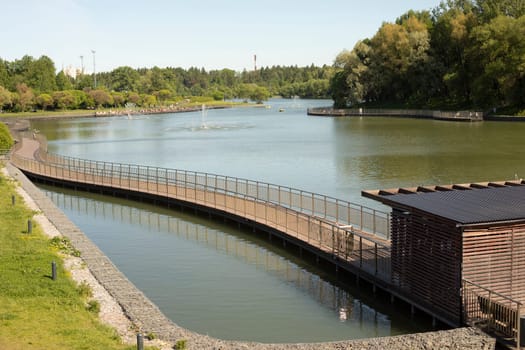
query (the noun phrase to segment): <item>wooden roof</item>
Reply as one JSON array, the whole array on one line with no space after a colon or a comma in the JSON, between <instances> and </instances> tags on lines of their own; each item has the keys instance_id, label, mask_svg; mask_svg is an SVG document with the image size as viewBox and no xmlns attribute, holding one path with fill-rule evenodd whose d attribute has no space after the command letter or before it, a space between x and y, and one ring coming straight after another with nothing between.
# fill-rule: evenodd
<instances>
[{"instance_id":1,"label":"wooden roof","mask_svg":"<svg viewBox=\"0 0 525 350\"><path fill-rule=\"evenodd\" d=\"M441 186L422 186L414 188L401 188L384 190L362 191L362 196L379 201L386 205L403 210L417 209L455 222L459 225L469 225L507 221L518 221L525 220L525 181L521 180L514 181L488 182L481 183L460 184Z\"/></svg>"}]
</instances>

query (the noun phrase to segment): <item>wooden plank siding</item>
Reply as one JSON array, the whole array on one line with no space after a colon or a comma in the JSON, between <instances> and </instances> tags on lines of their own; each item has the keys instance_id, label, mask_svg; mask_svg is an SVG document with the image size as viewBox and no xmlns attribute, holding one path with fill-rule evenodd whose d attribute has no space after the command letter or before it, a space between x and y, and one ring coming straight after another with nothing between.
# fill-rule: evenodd
<instances>
[{"instance_id":1,"label":"wooden plank siding","mask_svg":"<svg viewBox=\"0 0 525 350\"><path fill-rule=\"evenodd\" d=\"M525 302L525 224L516 225L499 226L482 229L473 228L463 231L463 278L471 281L520 302Z\"/></svg>"},{"instance_id":2,"label":"wooden plank siding","mask_svg":"<svg viewBox=\"0 0 525 350\"><path fill-rule=\"evenodd\" d=\"M426 213L413 211L409 216L399 210L394 210L392 214L392 242L391 246L392 256L392 280L395 285L421 302L430 305L431 309L437 313L443 315L459 324L461 320L461 300L460 296L461 284L461 236L455 226L451 223L434 216L430 216Z\"/></svg>"}]
</instances>

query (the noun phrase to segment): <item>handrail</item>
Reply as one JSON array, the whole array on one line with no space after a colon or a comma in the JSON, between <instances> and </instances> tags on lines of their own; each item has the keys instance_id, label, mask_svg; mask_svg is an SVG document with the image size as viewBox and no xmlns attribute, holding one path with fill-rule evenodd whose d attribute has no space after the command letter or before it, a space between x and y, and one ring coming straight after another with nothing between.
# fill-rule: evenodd
<instances>
[{"instance_id":1,"label":"handrail","mask_svg":"<svg viewBox=\"0 0 525 350\"><path fill-rule=\"evenodd\" d=\"M521 311L523 304L518 301L468 280L462 279L462 287L464 322L471 325L476 326L490 332L497 332L513 339L516 344L516 348L520 349L521 326L520 321Z\"/></svg>"},{"instance_id":2,"label":"handrail","mask_svg":"<svg viewBox=\"0 0 525 350\"><path fill-rule=\"evenodd\" d=\"M136 169L142 180L148 174L164 173L176 179L183 177L193 179L193 185L199 185L204 186L209 190L252 197L258 200L266 201L304 213L332 221L342 226L350 225L388 240L390 236L390 214L385 212L336 198L288 187L241 178L202 172L147 166L88 160L45 152L39 152L40 158L57 166L77 167L77 170L88 168L107 173L109 168L118 173L119 169Z\"/></svg>"},{"instance_id":3,"label":"handrail","mask_svg":"<svg viewBox=\"0 0 525 350\"><path fill-rule=\"evenodd\" d=\"M360 233L353 225L342 225L329 219L306 213L307 209L315 210L317 197L313 194L284 187L229 177L196 172L155 167L86 160L42 152L37 155L40 160L27 158L15 153L11 161L19 168L28 172L56 179L145 193L162 197L168 200L174 199L193 203L233 214L273 228L317 248L335 259L344 260L358 268L382 280L389 281L391 276L390 247L384 240L367 233ZM312 194L312 207L302 206L301 211L294 207L297 201L304 200L304 193Z\"/></svg>"}]
</instances>

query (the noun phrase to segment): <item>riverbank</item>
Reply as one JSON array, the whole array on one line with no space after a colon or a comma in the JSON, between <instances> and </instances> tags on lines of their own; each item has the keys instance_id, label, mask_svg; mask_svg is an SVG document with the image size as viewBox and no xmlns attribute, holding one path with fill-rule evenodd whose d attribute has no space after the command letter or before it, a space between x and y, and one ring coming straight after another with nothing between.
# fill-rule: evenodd
<instances>
[{"instance_id":1,"label":"riverbank","mask_svg":"<svg viewBox=\"0 0 525 350\"><path fill-rule=\"evenodd\" d=\"M0 303L2 307L0 314L0 343L3 349L39 348L68 349L100 348L120 350L131 349L135 337L131 323L119 309L118 303L101 287L80 258L75 256L75 249L68 244L55 227L40 210L28 193L19 186L19 182L9 174L2 163L0 167L0 187L5 195L0 200L2 214L0 218L1 228L0 244L1 248L0 260L3 282L3 286L0 290ZM56 262L56 280L51 277L51 261ZM30 233L27 224L28 217L32 223ZM163 343L156 342L156 348L162 348ZM115 329L120 337L115 336Z\"/></svg>"},{"instance_id":2,"label":"riverbank","mask_svg":"<svg viewBox=\"0 0 525 350\"><path fill-rule=\"evenodd\" d=\"M29 119L33 120L67 118L90 117L124 116L141 115L147 115L171 113L197 112L202 110L204 105L206 109L224 109L236 107L261 107L261 104L254 104L239 102L224 101L220 102L216 102L198 103L194 102L168 106L145 108L111 108L99 109L79 110L57 111L41 111L13 113L0 113L0 121L8 121L14 119Z\"/></svg>"},{"instance_id":3,"label":"riverbank","mask_svg":"<svg viewBox=\"0 0 525 350\"><path fill-rule=\"evenodd\" d=\"M323 107L321 108L312 108L308 109L307 114L311 116L340 117L397 117L406 118L429 119L448 121L467 122L476 122L483 121L484 117L484 113L480 111L447 111L425 110L403 109L382 109L360 108L337 109L330 107Z\"/></svg>"}]
</instances>

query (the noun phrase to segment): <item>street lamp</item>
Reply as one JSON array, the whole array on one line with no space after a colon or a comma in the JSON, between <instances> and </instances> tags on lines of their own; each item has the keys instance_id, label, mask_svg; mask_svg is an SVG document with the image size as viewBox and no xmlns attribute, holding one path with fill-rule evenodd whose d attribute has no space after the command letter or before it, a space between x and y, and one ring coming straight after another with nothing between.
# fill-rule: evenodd
<instances>
[{"instance_id":1,"label":"street lamp","mask_svg":"<svg viewBox=\"0 0 525 350\"><path fill-rule=\"evenodd\" d=\"M97 85L96 78L96 70L95 59L95 55L96 51L95 50L91 50L91 51L93 55L93 63L94 85L95 90Z\"/></svg>"}]
</instances>

